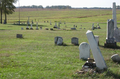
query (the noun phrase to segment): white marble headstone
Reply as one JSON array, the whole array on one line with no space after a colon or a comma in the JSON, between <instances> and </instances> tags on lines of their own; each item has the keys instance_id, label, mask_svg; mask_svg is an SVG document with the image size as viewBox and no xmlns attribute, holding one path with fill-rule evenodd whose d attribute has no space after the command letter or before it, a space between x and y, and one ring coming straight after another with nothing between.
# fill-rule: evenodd
<instances>
[{"instance_id":1,"label":"white marble headstone","mask_svg":"<svg viewBox=\"0 0 120 79\"><path fill-rule=\"evenodd\" d=\"M100 69L104 69L105 68L106 70L107 67L103 57L99 48L96 41L92 31L88 30L86 33L90 46L90 47L92 51L92 53L96 63L96 66Z\"/></svg>"},{"instance_id":2,"label":"white marble headstone","mask_svg":"<svg viewBox=\"0 0 120 79\"><path fill-rule=\"evenodd\" d=\"M90 47L88 43L84 42L83 42L79 45L79 49L80 55L79 53L80 59L86 59L90 58Z\"/></svg>"}]
</instances>

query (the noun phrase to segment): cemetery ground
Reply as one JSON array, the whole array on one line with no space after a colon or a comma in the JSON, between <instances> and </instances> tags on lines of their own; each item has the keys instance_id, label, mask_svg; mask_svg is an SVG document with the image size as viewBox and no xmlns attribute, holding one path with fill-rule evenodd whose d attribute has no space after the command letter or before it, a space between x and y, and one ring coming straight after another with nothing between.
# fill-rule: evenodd
<instances>
[{"instance_id":1,"label":"cemetery ground","mask_svg":"<svg viewBox=\"0 0 120 79\"><path fill-rule=\"evenodd\" d=\"M43 27L42 30L36 30L35 31L36 26L34 23L33 28L34 30L26 30L27 25L26 24L16 25L13 24L14 21L12 17L17 15L16 11L13 15L8 16L8 19L12 19L12 21L8 20L9 23L5 25L4 24L0 24L0 78L3 79L83 79L94 79L98 78L113 79L119 79L120 77L120 63L113 62L110 57L114 54L120 54L120 43L117 43L118 47L116 48L106 48L105 49L104 44L106 40L106 35L107 19L111 18L112 13L109 14L111 15L105 15L105 14L110 12L108 9L104 15L105 9L104 11L103 9L100 16L95 16L82 18L71 18L60 19L60 20L54 15L54 18L47 19L46 20L45 15L47 16L47 14L42 14L43 18L43 21L42 19L38 20L40 21L38 27ZM108 68L104 73L96 73L92 74L88 73L84 74L76 74L77 71L81 70L82 66L86 61L82 60L79 59L79 46L72 45L71 42L71 37L75 37L79 38L79 44L83 42L88 42L86 34L87 30L89 30L92 28L92 24L93 22L95 26L99 20L99 24L101 28L102 29L98 29L92 30L94 34L95 35L99 35L99 47L106 63ZM61 36L65 45L66 46L59 46L55 45L54 41L54 37L56 37L57 36ZM55 25L54 21L60 21L62 22L61 26L60 24L60 29L49 30L45 30L45 28L51 28ZM22 34L24 38L16 38L16 34ZM73 25L77 25L77 30L71 30L72 27L73 29ZM42 22L45 20L46 21L48 20L52 22L51 26L50 23L45 22L47 23ZM120 27L120 23L119 17L117 22L118 22L117 26ZM88 11L89 15L94 15L91 11ZM79 17L79 12L74 15L75 16ZM90 57L93 58L92 52L90 51L91 52ZM120 11L118 11L118 17L120 16ZM27 20L27 18L23 17L23 20ZM23 29L25 30L21 30L21 27L25 28ZM61 13L59 17L63 14L60 10ZM80 15L81 17L87 15ZM57 12L59 11L55 11L57 16ZM69 15L67 16L69 17L73 14ZM36 17L32 17L33 20ZM63 23L64 22L65 20L66 24ZM99 15L99 13L95 14L97 15L98 14ZM99 19L97 18L95 17L99 17ZM15 21L17 21L16 18ZM82 22L77 22L80 21ZM65 29L67 30L62 30Z\"/></svg>"}]
</instances>

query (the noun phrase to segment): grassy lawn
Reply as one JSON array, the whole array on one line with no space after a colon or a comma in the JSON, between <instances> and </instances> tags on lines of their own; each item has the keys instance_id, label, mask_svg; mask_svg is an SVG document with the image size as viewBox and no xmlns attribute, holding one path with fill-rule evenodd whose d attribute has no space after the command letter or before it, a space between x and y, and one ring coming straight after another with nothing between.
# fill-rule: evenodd
<instances>
[{"instance_id":1,"label":"grassy lawn","mask_svg":"<svg viewBox=\"0 0 120 79\"><path fill-rule=\"evenodd\" d=\"M106 25L107 19L113 18L112 17L111 13L112 14L111 10L60 10L40 10L36 11L25 11L21 12L21 20L26 21L27 21L27 16L31 16L30 19L31 20L39 19L39 27L41 26L44 28L41 30L36 30L35 31L36 26L34 23L33 28L35 30L26 30L25 31L27 25L13 25L14 21L17 21L18 17L17 18L18 12L16 12L13 14L8 16L8 24L4 25L5 24L0 24L0 79L98 79L96 78L105 79L119 79L120 77L120 69L119 71L120 64L118 63L114 63L111 59L111 55L116 54L120 54L120 49L118 48L119 49L104 48L104 44L106 39L106 29L107 23ZM99 41L100 45L99 47L107 65L108 69L108 70L103 73L99 74L98 73L92 74L86 73L88 74L82 74L80 75L76 74L76 71L81 69L83 64L87 61L81 60L79 58L79 46L75 46L71 44L71 37L75 37L79 38L79 44L83 42L88 42L86 34L87 30L90 30L92 27L92 22L96 26L98 22L99 24L102 29L98 29L92 30L94 34L95 35L99 35ZM61 36L63 38L63 42L67 45L65 46L56 46L54 43L54 38L57 36ZM45 28L49 28L49 29L53 27L55 23L54 22L56 21L60 21L62 22L61 27L61 29L56 29L52 31L50 30L45 30ZM120 22L120 10L117 10L117 22L119 22ZM22 39L16 38L16 34L22 34L24 38ZM73 31L69 29L73 27L73 25L77 25L77 30ZM42 21L51 21L52 25L49 24L51 23L45 23ZM22 26L25 30L20 30ZM92 52L91 54L91 58L93 58ZM120 43L117 43L118 46L120 46ZM120 24L118 23L118 27L120 27ZM66 24L63 23L66 22ZM67 30L62 30L65 29Z\"/></svg>"}]
</instances>

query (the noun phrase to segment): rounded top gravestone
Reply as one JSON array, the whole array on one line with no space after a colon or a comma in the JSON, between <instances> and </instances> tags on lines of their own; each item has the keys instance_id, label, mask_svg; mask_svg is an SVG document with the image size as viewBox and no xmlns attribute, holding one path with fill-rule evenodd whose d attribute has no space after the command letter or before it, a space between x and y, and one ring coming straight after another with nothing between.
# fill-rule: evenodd
<instances>
[{"instance_id":1,"label":"rounded top gravestone","mask_svg":"<svg viewBox=\"0 0 120 79\"><path fill-rule=\"evenodd\" d=\"M90 59L90 47L88 43L84 42L82 42L79 46L80 58L81 59L85 59L86 61L89 57Z\"/></svg>"}]
</instances>

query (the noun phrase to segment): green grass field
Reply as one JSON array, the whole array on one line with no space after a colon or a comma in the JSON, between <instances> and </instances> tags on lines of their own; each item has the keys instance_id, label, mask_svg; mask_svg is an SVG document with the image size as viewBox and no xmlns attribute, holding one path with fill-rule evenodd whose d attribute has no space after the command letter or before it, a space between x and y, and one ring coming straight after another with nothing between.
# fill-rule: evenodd
<instances>
[{"instance_id":1,"label":"green grass field","mask_svg":"<svg viewBox=\"0 0 120 79\"><path fill-rule=\"evenodd\" d=\"M21 14L21 20L27 22L28 17L26 16L30 16L30 21L31 21L36 19L36 23L37 22L39 18L39 26L43 27L43 29L41 30L35 30L36 26L36 24L32 25L34 30L26 30L25 31L27 25L14 25L14 21L15 22L19 20L18 14L17 10L14 14L8 16L8 24L4 25L5 24L0 24L0 79L98 79L96 78L103 79L119 79L120 77L120 69L119 71L120 64L116 63L111 60L111 55L116 54L120 54L120 49L119 47L115 49L109 48L104 48L104 44L106 40L106 35L107 19L111 19L112 17L112 10L39 10L37 11L22 11ZM83 42L88 42L86 34L87 30L90 30L92 26L92 22L96 26L98 22L101 28L102 29L98 29L92 30L94 34L95 35L99 35L99 41L100 45L99 47L107 65L108 69L108 70L103 73L97 74L99 73L92 74L86 73L88 74L76 74L76 71L81 70L82 66L86 61L82 60L79 59L79 46L75 46L71 44L71 38L74 37L78 37L79 39L79 44ZM65 46L56 46L54 43L54 37L59 36L63 37L63 42L67 45ZM59 22L60 21L62 22L61 27L61 29L54 29L53 31L49 30L45 30L45 28L49 28L49 29L53 27L55 23L55 21ZM117 10L117 22L118 22L117 26L120 27L120 10ZM22 34L24 38L22 39L16 38L16 34ZM73 25L77 25L77 30L73 31L69 29L73 27ZM44 23L44 21L51 21L52 25L49 24L51 23ZM22 26L25 30L20 30ZM93 58L92 52L91 54L91 58ZM118 46L120 46L120 43L117 43ZM66 22L66 24L63 23ZM81 28L83 29L78 29ZM65 29L67 30L62 30Z\"/></svg>"}]
</instances>

